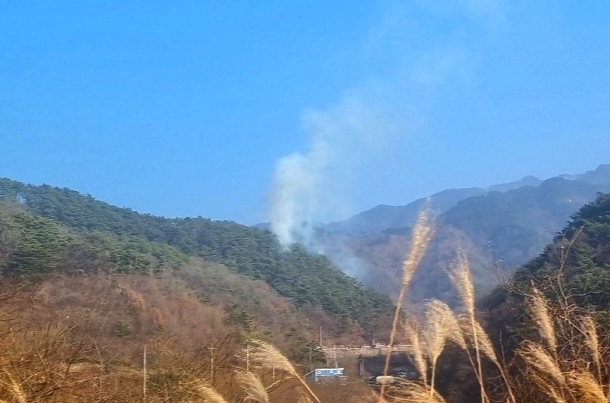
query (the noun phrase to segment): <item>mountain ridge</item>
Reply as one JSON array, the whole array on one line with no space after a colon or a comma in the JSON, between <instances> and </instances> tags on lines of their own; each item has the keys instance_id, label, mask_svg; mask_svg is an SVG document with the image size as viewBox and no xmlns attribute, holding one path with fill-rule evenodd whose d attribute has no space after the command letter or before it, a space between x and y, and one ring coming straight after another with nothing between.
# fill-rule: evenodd
<instances>
[{"instance_id":1,"label":"mountain ridge","mask_svg":"<svg viewBox=\"0 0 610 403\"><path fill-rule=\"evenodd\" d=\"M319 227L326 231L337 232L343 232L352 234L378 232L388 229L396 229L411 226L419 210L426 200L430 197L432 210L437 214L442 214L464 199L495 191L503 193L523 187L532 186L539 186L548 179L559 178L590 183L596 185L602 185L610 183L610 164L602 164L596 168L580 174L570 175L563 174L554 176L544 180L531 175L522 178L516 181L484 187L458 188L446 189L433 194L428 197L423 197L401 206L397 206L381 204L356 214L344 220L322 224Z\"/></svg>"}]
</instances>

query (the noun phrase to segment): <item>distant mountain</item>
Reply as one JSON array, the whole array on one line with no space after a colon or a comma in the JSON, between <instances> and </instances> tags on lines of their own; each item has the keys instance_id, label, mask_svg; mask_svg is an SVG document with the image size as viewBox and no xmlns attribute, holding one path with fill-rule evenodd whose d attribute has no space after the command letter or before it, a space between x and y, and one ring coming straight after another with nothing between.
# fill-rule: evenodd
<instances>
[{"instance_id":1,"label":"distant mountain","mask_svg":"<svg viewBox=\"0 0 610 403\"><path fill-rule=\"evenodd\" d=\"M379 232L389 229L403 228L411 226L420 208L428 198L421 198L403 206L379 205L342 221L330 223L320 227L327 231L355 234ZM542 180L533 176L528 176L518 181L496 185L486 188L475 187L471 188L449 189L436 193L430 196L432 210L437 214L442 214L463 200L492 191L504 192L527 186L539 186Z\"/></svg>"},{"instance_id":2,"label":"distant mountain","mask_svg":"<svg viewBox=\"0 0 610 403\"><path fill-rule=\"evenodd\" d=\"M523 187L530 186L537 186L541 184L542 180L534 176L527 176L519 180L504 184L494 185L487 188L486 191L492 191L505 192Z\"/></svg>"},{"instance_id":3,"label":"distant mountain","mask_svg":"<svg viewBox=\"0 0 610 403\"><path fill-rule=\"evenodd\" d=\"M371 233L380 232L387 229L403 228L412 225L417 214L426 200L426 198L420 198L404 206L399 206L379 205L371 209L358 214L346 220L328 224L321 227L326 231L353 234ZM432 208L435 212L440 213L444 212L455 205L460 201L473 196L482 194L486 191L481 188L467 188L463 189L449 189L435 194L431 196Z\"/></svg>"},{"instance_id":4,"label":"distant mountain","mask_svg":"<svg viewBox=\"0 0 610 403\"><path fill-rule=\"evenodd\" d=\"M608 183L610 176L610 163L605 165L601 165L594 170L585 172L584 174L577 176L576 180L588 183L595 184L601 184L603 185Z\"/></svg>"},{"instance_id":5,"label":"distant mountain","mask_svg":"<svg viewBox=\"0 0 610 403\"><path fill-rule=\"evenodd\" d=\"M421 198L403 206L379 205L373 208L357 214L345 220L318 226L327 231L355 234L380 232L389 229L403 228L411 226L417 213L427 198ZM504 184L493 185L486 188L475 187L471 188L449 189L430 195L432 210L437 214L442 214L463 200L489 192L506 192L525 187L533 187L540 186L543 180L533 176L527 176L519 180ZM610 181L610 164L600 166L594 170L576 175L560 175L559 178L597 185L607 185Z\"/></svg>"},{"instance_id":6,"label":"distant mountain","mask_svg":"<svg viewBox=\"0 0 610 403\"><path fill-rule=\"evenodd\" d=\"M602 165L596 169L579 175L554 177L543 181L534 177L526 177L519 181L486 189L476 188L447 190L431 196L432 209L439 213L437 231L419 271L413 281L410 295L416 299L440 296L450 300L455 296L443 269L448 267L454 258L456 248L464 248L470 257L478 292L490 288L502 277L510 275L514 269L536 256L582 205L595 199L597 193L610 191L610 165ZM358 270L346 266L346 271L360 273L361 280L385 293L394 294L399 283L401 264L409 242L410 226L425 199L419 199L403 207L379 206L342 222L329 224L321 231L319 240L328 254L338 262L350 262L345 256L347 252L353 254L358 263Z\"/></svg>"}]
</instances>

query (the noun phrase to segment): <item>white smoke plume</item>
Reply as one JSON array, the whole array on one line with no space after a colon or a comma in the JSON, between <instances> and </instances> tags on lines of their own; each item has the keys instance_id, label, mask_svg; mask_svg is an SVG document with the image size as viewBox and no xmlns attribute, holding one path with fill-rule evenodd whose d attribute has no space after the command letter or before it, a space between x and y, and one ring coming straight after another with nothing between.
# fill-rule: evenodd
<instances>
[{"instance_id":1,"label":"white smoke plume","mask_svg":"<svg viewBox=\"0 0 610 403\"><path fill-rule=\"evenodd\" d=\"M346 93L336 105L324 110L308 110L302 114L302 123L309 140L306 150L283 157L277 162L271 185L268 217L272 230L284 246L298 242L319 253L327 252L315 236L316 224L343 219L353 213L349 201L354 186L366 186L359 176L374 164L399 167L395 162L407 155L404 140L415 127L424 126L428 109L433 108L437 94L449 87L456 91L471 81L472 71L471 56L467 46L461 46L443 37L437 41L427 38L399 2L394 4L383 22L372 31L363 44L362 53L369 63L384 65L391 59L396 65L383 70L384 79L370 79L356 89ZM477 20L483 27L486 21L498 22L503 2L499 0L468 0L435 2L421 0L412 7L419 7L440 20L451 18ZM361 279L364 277L361 261L349 254L349 248L334 244L331 258L347 272ZM423 44L443 43L442 46L427 47ZM405 174L394 171L394 176Z\"/></svg>"},{"instance_id":2,"label":"white smoke plume","mask_svg":"<svg viewBox=\"0 0 610 403\"><path fill-rule=\"evenodd\" d=\"M341 103L326 111L306 111L302 117L304 127L308 134L310 142L306 151L294 153L283 157L277 162L271 188L271 207L269 215L272 230L284 246L299 241L313 248L312 230L315 224L331 218L335 218L348 208L346 200L343 196L348 189L356 168L367 160L367 154L378 152L393 132L384 115L375 107L363 101L360 95L353 94L345 97Z\"/></svg>"}]
</instances>

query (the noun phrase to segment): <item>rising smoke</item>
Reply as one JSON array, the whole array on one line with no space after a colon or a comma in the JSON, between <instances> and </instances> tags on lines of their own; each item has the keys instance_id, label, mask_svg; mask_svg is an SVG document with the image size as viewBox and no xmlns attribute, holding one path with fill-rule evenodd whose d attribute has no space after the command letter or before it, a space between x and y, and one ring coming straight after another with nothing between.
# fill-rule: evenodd
<instances>
[{"instance_id":1,"label":"rising smoke","mask_svg":"<svg viewBox=\"0 0 610 403\"><path fill-rule=\"evenodd\" d=\"M307 110L301 117L303 128L308 137L307 149L282 157L276 164L270 190L270 206L268 217L272 229L284 247L297 241L315 252L326 253L349 274L361 279L365 276L362 262L351 254L348 248L335 244L330 251L316 232L316 226L323 222L335 221L355 212L351 210L350 196L353 186L363 186L358 180L359 173L372 169L371 164L389 163L378 155L397 157L405 147L405 138L413 128L415 116L426 115L426 105L433 103L437 93L450 83L462 81L469 71L467 50L455 45L417 49L404 39L417 37L418 32L408 31L415 24L401 24L402 16L409 13L407 9L392 9L385 21L372 32L362 51L378 61L394 60L396 64L392 77L368 81L357 89L347 92L337 104L324 110ZM440 1L441 9L427 10L444 19L455 6L474 19L497 9L498 1L462 0L457 7L450 1ZM420 6L425 9L431 7L430 2L422 1Z\"/></svg>"},{"instance_id":2,"label":"rising smoke","mask_svg":"<svg viewBox=\"0 0 610 403\"><path fill-rule=\"evenodd\" d=\"M368 159L367 154L380 151L393 132L386 116L376 107L363 101L361 95L352 94L344 98L342 102L326 111L306 111L302 117L304 127L309 136L309 142L307 150L285 156L277 162L271 188L271 208L269 214L272 231L276 234L283 245L300 242L314 249L316 243L313 234L314 228L317 223L344 215L349 206L344 196L353 182L353 177L359 165L365 164Z\"/></svg>"}]
</instances>

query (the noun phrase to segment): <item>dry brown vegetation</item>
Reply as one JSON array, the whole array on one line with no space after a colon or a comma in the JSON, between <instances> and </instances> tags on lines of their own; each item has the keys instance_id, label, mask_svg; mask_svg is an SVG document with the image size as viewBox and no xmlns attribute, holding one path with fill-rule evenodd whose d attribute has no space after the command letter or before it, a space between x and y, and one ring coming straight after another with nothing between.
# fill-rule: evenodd
<instances>
[{"instance_id":1,"label":"dry brown vegetation","mask_svg":"<svg viewBox=\"0 0 610 403\"><path fill-rule=\"evenodd\" d=\"M610 401L610 368L605 364L610 346L608 335L600 338L598 322L586 311L574 304L562 285L561 275L557 275L549 289L556 292L560 304L553 304L533 284L518 291L529 306L529 328L537 330L538 338L522 341L514 352L497 351L477 316L472 280L467 259L461 249L448 275L462 299L462 312L454 312L442 302L436 300L428 301L425 318L417 323L412 317L404 321L403 329L407 341L414 346L409 353L420 378L410 380L395 378L393 383L382 385L376 402L448 402L479 401L483 403L508 402L601 403ZM437 365L442 353L457 361L449 366L454 372L450 377L476 379L478 391L466 382L461 387L461 393L456 393L455 381L451 389L446 387L442 390L435 385L438 374ZM418 244L417 231L432 228L423 214L414 229L414 247L425 250L426 245ZM405 279L413 278L413 269L406 263L412 260L410 251L405 260ZM470 371L459 363L465 361L470 362ZM407 289L408 281L403 281L401 290ZM397 335L401 329L397 328L392 331ZM401 316L397 310L395 321ZM506 356L512 357L508 362Z\"/></svg>"},{"instance_id":2,"label":"dry brown vegetation","mask_svg":"<svg viewBox=\"0 0 610 403\"><path fill-rule=\"evenodd\" d=\"M527 338L508 351L487 333L476 309L473 282L466 254L459 250L448 276L463 301L459 311L438 300L428 300L421 316L406 315L399 307L434 232L427 210L419 216L403 267L401 286L390 335L390 346L400 340L412 345L408 352L419 379L396 379L375 389L358 380L335 388L308 384L301 369L284 353L291 344L284 337L287 325L295 335L305 329L303 312L309 312L309 332L323 323L330 328L336 323L310 306L296 313L284 299L274 296L262 281L243 282L237 275L224 272L222 265L199 266L199 275L185 268L157 276L94 274L58 275L33 284L3 283L0 292L0 402L67 402L145 402L280 403L304 402L327 403L418 402L455 403L479 401L483 403L598 403L610 401L609 334L604 330L607 317L578 307L563 286L559 275L545 291L532 284L513 290L528 302ZM391 348L385 361L385 376L389 368Z\"/></svg>"},{"instance_id":3,"label":"dry brown vegetation","mask_svg":"<svg viewBox=\"0 0 610 403\"><path fill-rule=\"evenodd\" d=\"M275 403L301 401L318 402L338 402L361 401L362 393L371 393L362 383L346 386L334 394L322 387L314 393L300 375L305 371L295 365L271 343L245 337L265 336L262 330L282 325L281 319L268 318L264 325L252 322L250 330L231 324L230 311L221 303L205 303L176 277L159 278L143 275L83 275L57 276L35 284L3 284L2 290L14 290L1 296L0 305L0 402L149 402L250 402ZM272 313L287 316L286 308L279 299L262 302ZM279 344L288 345L280 336L274 335ZM235 291L244 285L233 283ZM218 284L230 283L230 279L225 279ZM222 297L211 294L210 299ZM251 298L258 298L254 290Z\"/></svg>"}]
</instances>

